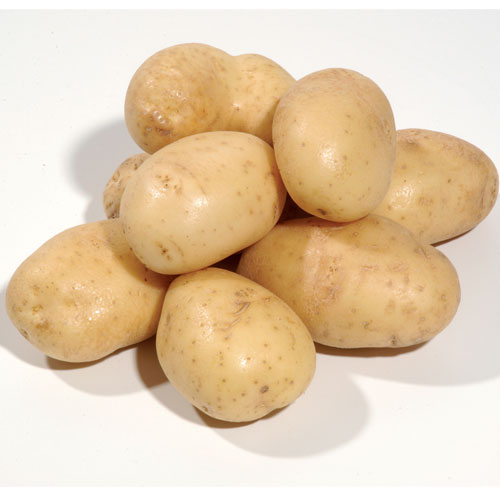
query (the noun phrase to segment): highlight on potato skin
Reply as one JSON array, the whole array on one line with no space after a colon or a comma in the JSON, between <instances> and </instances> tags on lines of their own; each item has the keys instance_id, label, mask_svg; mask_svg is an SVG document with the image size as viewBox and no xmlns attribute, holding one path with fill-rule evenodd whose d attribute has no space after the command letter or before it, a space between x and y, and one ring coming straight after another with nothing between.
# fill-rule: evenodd
<instances>
[{"instance_id":1,"label":"highlight on potato skin","mask_svg":"<svg viewBox=\"0 0 500 500\"><path fill-rule=\"evenodd\" d=\"M233 56L212 46L196 43L187 43L166 48L149 57L136 71L130 82L125 99L125 119L130 135L145 152L152 153L181 138L208 131L238 131L252 134L271 144L272 140L272 119L278 101L295 79L276 63L262 55L248 54Z\"/></svg>"},{"instance_id":2,"label":"highlight on potato skin","mask_svg":"<svg viewBox=\"0 0 500 500\"><path fill-rule=\"evenodd\" d=\"M279 224L259 242L244 251L240 259L237 272L267 288L285 301L304 322L316 342L340 348L378 347L403 347L425 342L440 332L450 323L456 312L460 301L460 287L457 273L450 261L439 251L430 245L422 244L404 227L384 217L371 215L350 223L337 223L315 218L292 220Z\"/></svg>"},{"instance_id":3,"label":"highlight on potato skin","mask_svg":"<svg viewBox=\"0 0 500 500\"><path fill-rule=\"evenodd\" d=\"M498 196L499 185L497 169L489 157L477 147L463 140L448 134L422 129L405 129L397 131L397 141L396 160L392 183L383 201L373 212L391 219L403 225L413 232L422 242L432 244L455 237L468 231L478 225L491 211Z\"/></svg>"},{"instance_id":4,"label":"highlight on potato skin","mask_svg":"<svg viewBox=\"0 0 500 500\"><path fill-rule=\"evenodd\" d=\"M380 204L390 186L395 161L396 145L394 116L389 101L382 91L373 81L357 72L339 68L330 68L307 75L291 86L279 102L273 120L273 141L278 167L289 195L298 206L309 214L328 220L343 222L359 219L369 213Z\"/></svg>"},{"instance_id":5,"label":"highlight on potato skin","mask_svg":"<svg viewBox=\"0 0 500 500\"><path fill-rule=\"evenodd\" d=\"M137 259L128 246L118 218L84 224L68 229L50 239L20 265L10 280L6 295L6 308L11 321L26 339L49 357L70 362L85 362L100 359L120 348L140 342L155 334L160 315L164 296L172 277L157 274L149 270Z\"/></svg>"},{"instance_id":6,"label":"highlight on potato skin","mask_svg":"<svg viewBox=\"0 0 500 500\"><path fill-rule=\"evenodd\" d=\"M240 275L223 269L210 268L181 276L174 280L166 295L156 339L157 353L161 366L170 382L189 402L211 417L232 422L253 421L293 402L306 390L314 375L316 354L310 333L294 311L274 294Z\"/></svg>"}]
</instances>

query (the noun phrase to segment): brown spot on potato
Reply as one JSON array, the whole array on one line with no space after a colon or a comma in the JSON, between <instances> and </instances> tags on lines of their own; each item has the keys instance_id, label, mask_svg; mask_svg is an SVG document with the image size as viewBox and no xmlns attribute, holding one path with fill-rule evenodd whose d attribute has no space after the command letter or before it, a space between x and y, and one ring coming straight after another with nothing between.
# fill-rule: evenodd
<instances>
[{"instance_id":1,"label":"brown spot on potato","mask_svg":"<svg viewBox=\"0 0 500 500\"><path fill-rule=\"evenodd\" d=\"M260 388L260 392L263 393L267 392L269 389L270 388L266 385L265 385Z\"/></svg>"}]
</instances>

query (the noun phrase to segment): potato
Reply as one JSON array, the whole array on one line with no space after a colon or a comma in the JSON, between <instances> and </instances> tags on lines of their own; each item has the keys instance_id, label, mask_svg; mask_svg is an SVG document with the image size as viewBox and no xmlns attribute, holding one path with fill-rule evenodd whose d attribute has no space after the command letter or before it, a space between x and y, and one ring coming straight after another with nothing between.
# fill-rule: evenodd
<instances>
[{"instance_id":1,"label":"potato","mask_svg":"<svg viewBox=\"0 0 500 500\"><path fill-rule=\"evenodd\" d=\"M155 334L165 293L172 277L159 275L145 268L132 253L125 239L119 220L113 219L85 224L69 229L57 235L44 244L21 264L14 274L8 286L6 297L7 312L12 322L27 340L50 357L65 361L78 362L97 360L120 348L139 342Z\"/></svg>"},{"instance_id":2,"label":"potato","mask_svg":"<svg viewBox=\"0 0 500 500\"><path fill-rule=\"evenodd\" d=\"M263 239L243 252L237 272L267 288L284 300L304 322L316 342L342 348L407 346L427 341L445 328L455 315L460 299L460 288L457 273L448 259L435 248L421 243L404 227L384 217L371 215L352 223L336 223L314 218L294 220L279 224Z\"/></svg>"},{"instance_id":3,"label":"potato","mask_svg":"<svg viewBox=\"0 0 500 500\"><path fill-rule=\"evenodd\" d=\"M387 217L405 226L417 236L421 242L431 244L457 236L473 228L485 218L493 207L498 195L498 173L493 163L481 150L469 143L453 136L433 131L417 129L407 129L397 131L397 149L395 169L391 186L380 206L372 212Z\"/></svg>"},{"instance_id":4,"label":"potato","mask_svg":"<svg viewBox=\"0 0 500 500\"><path fill-rule=\"evenodd\" d=\"M200 410L217 419L236 422L255 420L278 408L288 405L300 396L307 388L315 372L315 348L309 332L294 312L281 300L269 291L239 275L222 269L211 268L181 276L174 280L165 298L156 340L158 359L168 379L184 397Z\"/></svg>"},{"instance_id":5,"label":"potato","mask_svg":"<svg viewBox=\"0 0 500 500\"><path fill-rule=\"evenodd\" d=\"M103 195L103 204L107 218L115 218L119 217L119 209L122 195L126 185L132 175L150 155L145 153L141 153L132 156L120 164L106 185Z\"/></svg>"},{"instance_id":6,"label":"potato","mask_svg":"<svg viewBox=\"0 0 500 500\"><path fill-rule=\"evenodd\" d=\"M157 272L167 274L178 274L190 272L207 267L243 249L263 237L278 222L286 197L286 193L277 169L272 148L262 140L249 134L237 132L208 132L184 138L162 149L151 156L132 177L125 189L121 203L120 216L128 242L139 259L149 268Z\"/></svg>"},{"instance_id":7,"label":"potato","mask_svg":"<svg viewBox=\"0 0 500 500\"><path fill-rule=\"evenodd\" d=\"M144 151L151 153L183 137L203 132L224 130L251 133L270 143L272 139L272 120L278 100L295 80L281 67L271 60L259 55L249 54L234 57L219 49L203 44L190 43L173 46L158 52L145 61L135 73L129 85L125 103L125 120L131 136Z\"/></svg>"},{"instance_id":8,"label":"potato","mask_svg":"<svg viewBox=\"0 0 500 500\"><path fill-rule=\"evenodd\" d=\"M390 104L381 90L373 81L354 71L343 69L326 69L306 76L292 85L280 101L276 110L273 123L273 140L278 167L288 192L297 205L308 213L324 219L341 222L354 220L366 215L380 204L390 186L394 166L396 145L394 119Z\"/></svg>"}]
</instances>

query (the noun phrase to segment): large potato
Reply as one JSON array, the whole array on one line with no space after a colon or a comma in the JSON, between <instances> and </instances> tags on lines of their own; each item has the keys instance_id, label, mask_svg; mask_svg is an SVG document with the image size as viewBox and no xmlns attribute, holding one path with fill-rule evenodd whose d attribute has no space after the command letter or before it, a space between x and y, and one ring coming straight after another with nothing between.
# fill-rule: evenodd
<instances>
[{"instance_id":1,"label":"large potato","mask_svg":"<svg viewBox=\"0 0 500 500\"><path fill-rule=\"evenodd\" d=\"M18 330L35 346L49 356L61 360L75 362L92 361L103 357L118 349L141 341L155 334L161 311L163 299L172 277L159 275L145 268L132 253L125 239L119 219L84 224L67 230L52 238L26 259L16 271L9 283L6 296L6 303L8 315Z\"/></svg>"},{"instance_id":2,"label":"large potato","mask_svg":"<svg viewBox=\"0 0 500 500\"><path fill-rule=\"evenodd\" d=\"M150 155L146 153L139 153L128 158L119 165L106 185L103 195L103 205L107 218L115 218L119 217L121 198L128 182L130 178L133 174Z\"/></svg>"},{"instance_id":3,"label":"large potato","mask_svg":"<svg viewBox=\"0 0 500 500\"><path fill-rule=\"evenodd\" d=\"M341 348L407 346L427 341L447 326L456 312L460 298L460 288L456 271L448 259L435 248L421 243L404 227L384 217L370 215L360 220L347 224L335 223L315 218L294 220L279 224L262 240L244 251L239 263L238 272L272 291L290 305L307 326L316 342Z\"/></svg>"},{"instance_id":4,"label":"large potato","mask_svg":"<svg viewBox=\"0 0 500 500\"><path fill-rule=\"evenodd\" d=\"M296 82L281 99L275 112L273 124L273 140L278 167L288 192L297 205L307 212L321 218L336 221L351 221L366 215L380 204L390 185L394 165L396 144L394 119L391 107L385 95L373 81L356 72L343 69L326 69L309 75Z\"/></svg>"},{"instance_id":5,"label":"large potato","mask_svg":"<svg viewBox=\"0 0 500 500\"><path fill-rule=\"evenodd\" d=\"M295 80L281 67L269 59L259 55L249 54L234 57L221 50L204 44L191 43L173 46L158 52L145 61L135 73L128 87L125 104L125 118L129 132L138 145L150 154L181 138L203 132L225 130L251 133L270 143L272 139L272 120L278 100Z\"/></svg>"},{"instance_id":6,"label":"large potato","mask_svg":"<svg viewBox=\"0 0 500 500\"><path fill-rule=\"evenodd\" d=\"M159 361L168 379L185 398L202 411L215 418L234 422L255 420L278 408L288 405L303 393L312 379L315 369L315 349L310 334L300 319L283 301L267 290L240 275L221 269L210 268L176 278L166 295L156 340Z\"/></svg>"},{"instance_id":7,"label":"large potato","mask_svg":"<svg viewBox=\"0 0 500 500\"><path fill-rule=\"evenodd\" d=\"M278 221L284 205L286 193L277 169L272 148L262 140L254 136L238 132L208 132L184 138L162 149L146 160L129 181L121 200L120 215L127 239L137 257L150 269L164 274L179 274L198 270L211 265L250 245L264 236Z\"/></svg>"},{"instance_id":8,"label":"large potato","mask_svg":"<svg viewBox=\"0 0 500 500\"><path fill-rule=\"evenodd\" d=\"M395 169L391 186L383 201L373 212L397 221L409 229L424 243L434 243L457 236L473 228L485 218L493 207L498 195L498 173L493 163L481 150L469 143L453 136L433 131L417 129L406 129L397 131L397 149Z\"/></svg>"}]
</instances>

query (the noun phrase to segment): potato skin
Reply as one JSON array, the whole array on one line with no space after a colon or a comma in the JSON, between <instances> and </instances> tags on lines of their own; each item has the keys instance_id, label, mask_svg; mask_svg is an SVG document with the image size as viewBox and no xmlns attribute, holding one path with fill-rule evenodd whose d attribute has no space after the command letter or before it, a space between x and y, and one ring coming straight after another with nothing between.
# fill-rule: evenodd
<instances>
[{"instance_id":1,"label":"potato skin","mask_svg":"<svg viewBox=\"0 0 500 500\"><path fill-rule=\"evenodd\" d=\"M223 51L209 45L191 43L172 46L156 53L145 61L135 73L128 87L125 102L125 120L131 136L144 151L151 153L183 137L209 131L225 130L246 132L257 136L270 143L272 139L272 118L279 98L295 80L279 65L261 55L249 54L234 57Z\"/></svg>"},{"instance_id":2,"label":"potato skin","mask_svg":"<svg viewBox=\"0 0 500 500\"><path fill-rule=\"evenodd\" d=\"M178 274L195 271L211 265L247 247L265 235L278 221L284 205L286 193L277 169L272 148L262 140L254 136L238 132L209 132L184 138L164 148L151 156L131 178L121 200L120 217L128 242L139 259L149 268L157 272L167 274Z\"/></svg>"},{"instance_id":3,"label":"potato skin","mask_svg":"<svg viewBox=\"0 0 500 500\"><path fill-rule=\"evenodd\" d=\"M481 222L489 213L495 204L498 194L498 173L492 161L481 150L469 143L456 137L443 133L420 129L406 129L397 131L397 149L395 169L391 186L383 201L373 212L391 219L405 226L417 236L421 242L430 244L452 238L468 231Z\"/></svg>"},{"instance_id":4,"label":"potato skin","mask_svg":"<svg viewBox=\"0 0 500 500\"><path fill-rule=\"evenodd\" d=\"M407 229L384 217L371 215L352 223L335 223L315 218L294 220L279 224L264 238L243 252L237 271L272 291L290 305L307 326L314 340L319 343L342 348L407 346L427 341L445 328L455 315L460 299L460 288L457 273L448 259L435 248L419 243Z\"/></svg>"},{"instance_id":5,"label":"potato skin","mask_svg":"<svg viewBox=\"0 0 500 500\"><path fill-rule=\"evenodd\" d=\"M119 220L113 219L80 225L62 232L45 243L19 266L9 282L6 297L6 307L10 319L27 340L50 357L69 362L81 362L97 360L120 348L139 342L155 334L165 293L172 277L159 275L145 268L132 253L125 239Z\"/></svg>"},{"instance_id":6,"label":"potato skin","mask_svg":"<svg viewBox=\"0 0 500 500\"><path fill-rule=\"evenodd\" d=\"M107 218L115 218L119 217L119 211L121 200L125 187L133 173L135 172L150 155L146 153L140 153L130 157L119 165L108 182L103 193L103 205Z\"/></svg>"},{"instance_id":7,"label":"potato skin","mask_svg":"<svg viewBox=\"0 0 500 500\"><path fill-rule=\"evenodd\" d=\"M290 404L304 392L312 379L315 369L315 348L310 335L303 323L285 303L269 291L239 275L222 269L209 268L204 270L181 276L174 280L165 298L156 340L158 359L168 379L184 397L200 410L215 418L232 422L251 421L262 417L273 410Z\"/></svg>"},{"instance_id":8,"label":"potato skin","mask_svg":"<svg viewBox=\"0 0 500 500\"><path fill-rule=\"evenodd\" d=\"M366 215L380 204L390 185L394 165L396 144L394 119L391 107L385 95L373 81L354 71L343 69L326 69L308 75L295 83L280 100L275 113L273 123L273 141L278 166L288 192L297 205L308 213L324 219L343 222L354 220Z\"/></svg>"}]
</instances>

